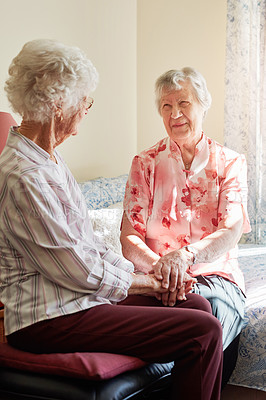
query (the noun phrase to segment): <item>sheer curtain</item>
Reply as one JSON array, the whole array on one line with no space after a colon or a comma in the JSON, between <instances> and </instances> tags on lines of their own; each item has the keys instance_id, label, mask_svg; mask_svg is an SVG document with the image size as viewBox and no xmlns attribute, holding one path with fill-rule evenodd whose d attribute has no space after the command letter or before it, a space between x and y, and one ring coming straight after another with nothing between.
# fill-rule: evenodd
<instances>
[{"instance_id":1,"label":"sheer curtain","mask_svg":"<svg viewBox=\"0 0 266 400\"><path fill-rule=\"evenodd\" d=\"M225 91L225 145L246 156L248 165L248 207L252 228L252 233L243 236L242 243L251 243L266 244L266 0L227 0L227 29Z\"/></svg>"}]
</instances>

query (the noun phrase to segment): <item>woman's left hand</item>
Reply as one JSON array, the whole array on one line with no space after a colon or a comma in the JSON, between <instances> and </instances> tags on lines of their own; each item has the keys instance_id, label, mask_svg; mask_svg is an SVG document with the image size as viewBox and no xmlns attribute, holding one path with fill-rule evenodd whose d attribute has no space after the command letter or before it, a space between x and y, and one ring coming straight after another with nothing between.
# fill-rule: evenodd
<instances>
[{"instance_id":1,"label":"woman's left hand","mask_svg":"<svg viewBox=\"0 0 266 400\"><path fill-rule=\"evenodd\" d=\"M158 261L153 267L154 273L157 279L162 281L162 287L169 290L170 293L176 291L180 291L183 286L184 280L184 274L189 266L191 265L191 254L184 249L180 249L171 252L161 257Z\"/></svg>"}]
</instances>

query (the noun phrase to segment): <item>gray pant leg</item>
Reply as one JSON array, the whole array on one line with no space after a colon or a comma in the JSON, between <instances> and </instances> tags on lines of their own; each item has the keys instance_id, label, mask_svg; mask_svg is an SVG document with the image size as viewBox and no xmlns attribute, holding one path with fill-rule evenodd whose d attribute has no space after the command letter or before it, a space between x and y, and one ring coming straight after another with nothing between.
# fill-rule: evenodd
<instances>
[{"instance_id":1,"label":"gray pant leg","mask_svg":"<svg viewBox=\"0 0 266 400\"><path fill-rule=\"evenodd\" d=\"M237 285L217 275L204 276L200 276L195 277L199 280L194 286L193 292L202 296L208 300L212 307L213 315L220 321L223 328L223 349L225 350L234 339L241 331L244 323L244 315L245 297L244 295Z\"/></svg>"}]
</instances>

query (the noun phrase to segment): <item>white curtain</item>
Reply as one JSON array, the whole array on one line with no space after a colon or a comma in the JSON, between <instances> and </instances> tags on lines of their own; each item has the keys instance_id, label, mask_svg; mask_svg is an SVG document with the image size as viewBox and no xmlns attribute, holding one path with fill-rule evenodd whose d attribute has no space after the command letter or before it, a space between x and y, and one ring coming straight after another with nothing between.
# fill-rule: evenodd
<instances>
[{"instance_id":1,"label":"white curtain","mask_svg":"<svg viewBox=\"0 0 266 400\"><path fill-rule=\"evenodd\" d=\"M248 165L248 210L253 232L242 237L242 243L251 243L266 244L266 0L227 0L227 31L225 89L225 129L224 134L226 146L246 155Z\"/></svg>"}]
</instances>

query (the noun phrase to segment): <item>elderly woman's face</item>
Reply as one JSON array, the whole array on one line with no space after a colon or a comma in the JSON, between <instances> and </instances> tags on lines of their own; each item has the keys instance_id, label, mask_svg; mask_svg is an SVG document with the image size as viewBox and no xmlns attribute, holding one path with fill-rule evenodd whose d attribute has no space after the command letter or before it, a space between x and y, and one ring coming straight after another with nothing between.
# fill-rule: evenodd
<instances>
[{"instance_id":1,"label":"elderly woman's face","mask_svg":"<svg viewBox=\"0 0 266 400\"><path fill-rule=\"evenodd\" d=\"M181 86L181 90L167 91L163 92L162 95L160 105L160 110L166 130L170 138L177 143L185 142L192 143L200 140L202 132L202 126L204 111L202 107L196 98L192 87L190 81L186 81L182 82L179 82Z\"/></svg>"},{"instance_id":2,"label":"elderly woman's face","mask_svg":"<svg viewBox=\"0 0 266 400\"><path fill-rule=\"evenodd\" d=\"M79 124L87 113L88 109L90 108L93 102L92 98L86 97L80 102L79 106L76 111L72 116L68 117L68 112L65 112L64 118L62 120L59 124L58 129L56 129L56 133L57 135L56 139L57 145L61 144L64 140L65 141L68 137L77 135L78 133ZM91 102L92 99L92 103Z\"/></svg>"}]
</instances>

